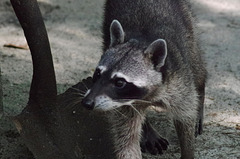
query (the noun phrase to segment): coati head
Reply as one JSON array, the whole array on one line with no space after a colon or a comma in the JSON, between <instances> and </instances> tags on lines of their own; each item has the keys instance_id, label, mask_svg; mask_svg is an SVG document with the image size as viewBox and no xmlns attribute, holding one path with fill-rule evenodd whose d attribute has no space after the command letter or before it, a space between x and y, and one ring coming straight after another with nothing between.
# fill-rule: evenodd
<instances>
[{"instance_id":1,"label":"coati head","mask_svg":"<svg viewBox=\"0 0 240 159\"><path fill-rule=\"evenodd\" d=\"M117 20L113 20L110 27L110 38L111 40L109 48L102 56L100 60L93 76L93 86L87 92L83 98L82 103L86 108L98 110L105 111L113 109L120 107L124 105L130 105L137 101L144 100L148 100L149 95L152 94L153 95L156 90L157 86L161 85L162 79L162 74L159 69L165 64L165 60L167 56L167 46L165 40L161 39L157 39L150 44L145 44L141 43L136 40L132 39L128 41L125 41L125 34L121 25Z\"/></svg>"}]
</instances>

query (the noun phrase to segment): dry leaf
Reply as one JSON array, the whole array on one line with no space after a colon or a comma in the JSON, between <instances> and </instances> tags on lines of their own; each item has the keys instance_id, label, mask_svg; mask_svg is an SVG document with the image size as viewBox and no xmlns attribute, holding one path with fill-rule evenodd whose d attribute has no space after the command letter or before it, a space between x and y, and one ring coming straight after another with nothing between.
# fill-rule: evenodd
<instances>
[{"instance_id":1,"label":"dry leaf","mask_svg":"<svg viewBox=\"0 0 240 159\"><path fill-rule=\"evenodd\" d=\"M2 46L6 47L18 49L21 49L28 50L29 48L27 44L21 45L9 44L5 44Z\"/></svg>"}]
</instances>

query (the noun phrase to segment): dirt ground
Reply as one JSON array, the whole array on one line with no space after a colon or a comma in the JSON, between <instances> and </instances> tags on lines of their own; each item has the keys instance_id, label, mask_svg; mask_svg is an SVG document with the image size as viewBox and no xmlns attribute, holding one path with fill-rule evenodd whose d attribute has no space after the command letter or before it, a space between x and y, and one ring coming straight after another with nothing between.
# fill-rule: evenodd
<instances>
[{"instance_id":1,"label":"dirt ground","mask_svg":"<svg viewBox=\"0 0 240 159\"><path fill-rule=\"evenodd\" d=\"M209 74L206 88L205 109L204 134L198 137L196 141L196 158L203 159L240 159L240 0L192 0L194 11L198 20L197 25L199 28L199 36L202 44ZM101 54L101 24L104 0L39 0L39 4L43 15L48 33L52 51L59 93L63 92L70 86L75 84L82 79L92 74L98 60ZM4 112L5 116L0 121L0 159L29 159L34 158L22 142L18 134L8 116L12 116L20 113L27 103L32 71L31 57L29 50L3 47L5 44L26 45L26 42L19 24L8 0L0 0L0 60L2 75ZM176 141L176 137L170 131L174 133L174 129L169 127L163 131L161 117L162 116L150 111L150 118L155 127L169 140L171 145L167 151L161 156L152 156L148 154L144 154L144 159L171 158L179 158L179 148Z\"/></svg>"}]
</instances>

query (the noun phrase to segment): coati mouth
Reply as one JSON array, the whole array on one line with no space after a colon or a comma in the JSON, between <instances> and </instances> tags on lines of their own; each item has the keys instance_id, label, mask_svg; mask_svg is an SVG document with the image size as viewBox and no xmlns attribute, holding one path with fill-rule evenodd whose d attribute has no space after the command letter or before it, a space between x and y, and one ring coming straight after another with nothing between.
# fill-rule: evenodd
<instances>
[{"instance_id":1,"label":"coati mouth","mask_svg":"<svg viewBox=\"0 0 240 159\"><path fill-rule=\"evenodd\" d=\"M104 111L108 111L113 110L119 108L123 106L131 106L133 102L133 100L113 100L109 97L105 95L100 95L92 99L88 98L84 98L82 101L82 105L89 110Z\"/></svg>"}]
</instances>

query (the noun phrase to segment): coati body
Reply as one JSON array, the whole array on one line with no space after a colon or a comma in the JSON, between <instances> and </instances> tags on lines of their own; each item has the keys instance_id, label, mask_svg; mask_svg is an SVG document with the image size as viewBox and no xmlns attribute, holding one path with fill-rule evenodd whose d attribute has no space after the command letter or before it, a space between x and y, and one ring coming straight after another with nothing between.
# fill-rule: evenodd
<instances>
[{"instance_id":1,"label":"coati body","mask_svg":"<svg viewBox=\"0 0 240 159\"><path fill-rule=\"evenodd\" d=\"M123 0L107 0L105 6L105 10L103 26L103 54L99 62L93 77L93 87L86 94L82 102L85 107L96 110L109 112L109 120L112 124L112 130L117 159L137 159L141 158L140 144L139 144L142 125L145 118L145 110L151 105L162 108L168 111L174 122L179 139L181 150L181 157L185 159L194 158L194 141L195 125L197 122L197 131L200 135L202 128L204 92L206 72L195 36L192 17L188 0L139 0L135 1Z\"/></svg>"}]
</instances>

